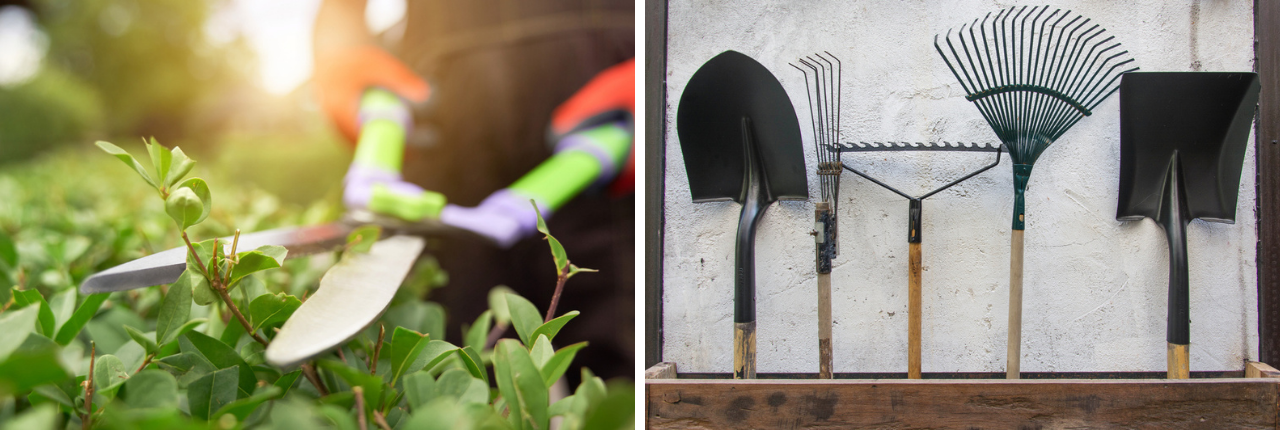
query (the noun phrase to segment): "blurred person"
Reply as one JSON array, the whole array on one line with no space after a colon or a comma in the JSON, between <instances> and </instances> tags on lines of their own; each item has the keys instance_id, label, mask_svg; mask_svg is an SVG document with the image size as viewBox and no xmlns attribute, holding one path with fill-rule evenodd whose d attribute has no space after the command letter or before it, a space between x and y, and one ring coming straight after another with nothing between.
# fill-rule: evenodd
<instances>
[{"instance_id":1,"label":"blurred person","mask_svg":"<svg viewBox=\"0 0 1280 430\"><path fill-rule=\"evenodd\" d=\"M448 340L460 343L462 324L470 324L488 307L486 296L491 287L505 284L546 311L555 287L555 267L546 243L537 232L533 198L574 265L601 271L577 275L566 284L555 313L582 311L556 338L557 347L585 340L591 344L579 354L567 376L576 387L580 365L603 377L631 376L634 360L633 324L634 258L634 2L606 0L478 1L408 0L404 20L387 33L400 33L398 40L371 35L364 23L365 0L324 0L314 30L315 87L321 107L342 134L355 145L361 125L359 106L372 87L390 91L410 105L410 113L394 113L408 130L405 147L367 148L361 141L344 183L344 203L351 209L365 209L410 220L433 219L477 233L488 240L451 237L436 239L427 246L449 276L448 285L429 294L446 308Z\"/></svg>"}]
</instances>

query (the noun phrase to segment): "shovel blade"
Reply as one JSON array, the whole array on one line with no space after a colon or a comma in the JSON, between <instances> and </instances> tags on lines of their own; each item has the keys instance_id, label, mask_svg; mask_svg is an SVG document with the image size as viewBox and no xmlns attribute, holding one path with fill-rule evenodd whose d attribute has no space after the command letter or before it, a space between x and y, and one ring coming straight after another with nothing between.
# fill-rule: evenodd
<instances>
[{"instance_id":1,"label":"shovel blade","mask_svg":"<svg viewBox=\"0 0 1280 430\"><path fill-rule=\"evenodd\" d=\"M794 108L785 90L767 68L744 54L733 51L725 51L705 63L691 78L680 99L677 115L677 129L693 201L698 202L734 200L741 203L745 200L746 152L744 145L753 144L763 173L763 183L770 200L804 200L808 198L806 174L799 127ZM748 119L750 138L744 135L743 118Z\"/></svg>"},{"instance_id":2,"label":"shovel blade","mask_svg":"<svg viewBox=\"0 0 1280 430\"><path fill-rule=\"evenodd\" d=\"M1220 222L1234 222L1241 173L1248 136L1259 96L1260 84L1256 73L1155 72L1124 74L1120 88L1121 132L1120 182L1117 220L1133 220L1149 217L1159 221L1161 204L1168 204L1162 193L1170 167L1178 169L1185 194L1186 221L1196 218ZM1178 155L1176 166L1171 164L1175 151Z\"/></svg>"}]
</instances>

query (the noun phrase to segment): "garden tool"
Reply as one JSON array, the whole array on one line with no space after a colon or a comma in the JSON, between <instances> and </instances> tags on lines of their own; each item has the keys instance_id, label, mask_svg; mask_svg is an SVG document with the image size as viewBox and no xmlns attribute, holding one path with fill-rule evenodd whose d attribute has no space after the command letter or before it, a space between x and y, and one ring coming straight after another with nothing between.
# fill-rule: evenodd
<instances>
[{"instance_id":1,"label":"garden tool","mask_svg":"<svg viewBox=\"0 0 1280 430\"><path fill-rule=\"evenodd\" d=\"M742 205L737 230L735 251L734 350L734 377L755 378L755 291L754 240L757 223L770 204L778 200L807 200L808 193L798 120L788 95L776 78L762 65L742 53L726 51L709 60L694 73L680 98L676 123L693 202L734 201Z\"/></svg>"},{"instance_id":2,"label":"garden tool","mask_svg":"<svg viewBox=\"0 0 1280 430\"><path fill-rule=\"evenodd\" d=\"M818 313L819 379L829 379L833 377L831 286L830 276L832 268L832 260L838 255L837 238L837 211L840 168L837 155L824 147L839 141L840 125L840 85L842 74L842 63L836 56L826 52L833 62L821 54L815 54L819 59L808 56L797 60L815 74L811 92L809 84L809 75L804 68L791 64L804 75L810 110L811 125L814 137L821 201L815 203L815 258L818 286Z\"/></svg>"},{"instance_id":3,"label":"garden tool","mask_svg":"<svg viewBox=\"0 0 1280 430\"><path fill-rule=\"evenodd\" d=\"M1007 379L1019 379L1023 273L1023 242L1025 222L1025 192L1034 162L1048 147L1116 90L1121 75L1138 69L1113 40L1098 24L1090 24L1090 19L1057 9L1024 6L1005 9L961 26L954 36L948 31L945 52L935 36L935 48L966 92L966 99L973 102L1009 152L1013 162L1014 202L1012 219Z\"/></svg>"},{"instance_id":4,"label":"garden tool","mask_svg":"<svg viewBox=\"0 0 1280 430\"><path fill-rule=\"evenodd\" d=\"M1152 217L1165 231L1169 249L1169 281L1167 331L1167 376L1171 379L1189 378L1189 292L1185 227L1192 219L1228 223L1234 223L1243 160L1259 96L1260 84L1256 73L1159 72L1126 74L1120 84L1121 133L1120 172L1117 220L1129 221Z\"/></svg>"},{"instance_id":5,"label":"garden tool","mask_svg":"<svg viewBox=\"0 0 1280 430\"><path fill-rule=\"evenodd\" d=\"M349 210L341 221L316 226L290 227L242 235L238 239L237 249L252 249L266 244L286 247L288 258L338 250L346 243L348 235L363 224L383 225L385 237L374 243L368 253L347 253L320 281L320 289L299 307L276 335L265 353L268 363L283 367L293 366L344 343L381 316L425 244L421 237L474 235L497 242L524 228L518 217L528 214L531 231L537 224L531 199L541 203L540 208L546 215L601 176L610 166L602 165L593 151L624 157L630 145L630 133L613 123L571 133L559 142L565 148L505 190L498 191L477 208L465 208L446 204L444 196L399 180L406 131L411 125L411 117L403 101L389 92L377 89L368 91L361 102L361 136L345 184L344 200ZM187 248L181 247L143 257L89 276L79 288L84 294L118 291L176 282L186 268ZM226 238L218 242L229 244L237 239Z\"/></svg>"},{"instance_id":6,"label":"garden tool","mask_svg":"<svg viewBox=\"0 0 1280 430\"><path fill-rule=\"evenodd\" d=\"M922 236L922 201L929 197L994 167L999 164L1003 146L998 144L950 142L935 143L909 142L861 142L833 145L825 149L832 152L925 151L945 151L996 152L995 160L990 164L918 197L911 196L884 183L844 163L843 168L909 200L908 238L909 250L908 273L908 379L918 379L922 377L922 254L921 250Z\"/></svg>"}]
</instances>

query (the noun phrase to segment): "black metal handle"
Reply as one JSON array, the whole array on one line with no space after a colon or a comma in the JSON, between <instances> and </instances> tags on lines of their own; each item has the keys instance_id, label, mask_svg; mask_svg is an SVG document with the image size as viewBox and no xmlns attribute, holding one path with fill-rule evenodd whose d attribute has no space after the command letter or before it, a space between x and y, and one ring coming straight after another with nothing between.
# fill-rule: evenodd
<instances>
[{"instance_id":1,"label":"black metal handle","mask_svg":"<svg viewBox=\"0 0 1280 430\"><path fill-rule=\"evenodd\" d=\"M766 178L752 139L751 120L744 117L742 121L742 131L744 151L744 165L742 207L738 225L735 250L735 288L734 323L755 322L755 299L754 242L758 221L773 200L765 186Z\"/></svg>"},{"instance_id":2,"label":"black metal handle","mask_svg":"<svg viewBox=\"0 0 1280 430\"><path fill-rule=\"evenodd\" d=\"M1158 221L1166 233L1169 250L1169 282L1167 328L1167 341L1172 344L1189 345L1189 292L1186 237L1185 230L1190 217L1186 207L1186 193L1184 189L1178 154L1176 151L1171 158L1167 171Z\"/></svg>"}]
</instances>

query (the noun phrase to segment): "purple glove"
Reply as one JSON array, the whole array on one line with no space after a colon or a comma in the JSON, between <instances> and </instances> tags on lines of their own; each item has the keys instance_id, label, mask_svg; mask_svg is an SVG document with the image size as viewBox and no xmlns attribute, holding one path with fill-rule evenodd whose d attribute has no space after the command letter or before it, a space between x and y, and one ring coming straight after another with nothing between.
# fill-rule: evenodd
<instances>
[{"instance_id":1,"label":"purple glove","mask_svg":"<svg viewBox=\"0 0 1280 430\"><path fill-rule=\"evenodd\" d=\"M537 217L529 198L520 195L507 189L503 189L494 192L476 207L463 207L451 204L444 206L439 218L445 224L471 231L491 239L501 248L508 248L516 242L536 231L537 225ZM540 203L539 208L544 218L550 216L551 210Z\"/></svg>"}]
</instances>

